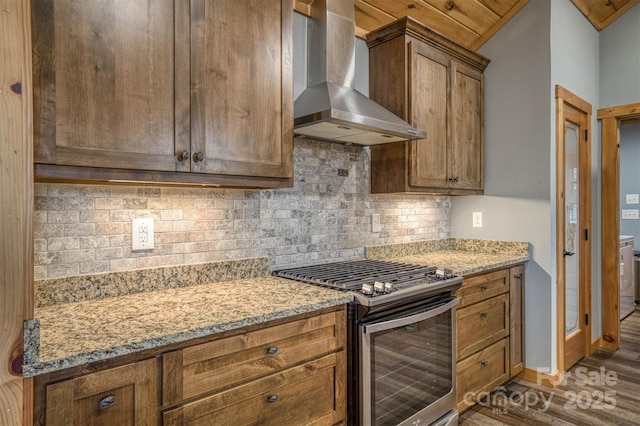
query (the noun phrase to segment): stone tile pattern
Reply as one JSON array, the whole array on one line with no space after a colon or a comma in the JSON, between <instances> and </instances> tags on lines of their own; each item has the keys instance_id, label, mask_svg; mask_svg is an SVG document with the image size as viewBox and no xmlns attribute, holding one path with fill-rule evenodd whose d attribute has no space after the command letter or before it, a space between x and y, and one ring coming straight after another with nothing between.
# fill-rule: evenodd
<instances>
[{"instance_id":1,"label":"stone tile pattern","mask_svg":"<svg viewBox=\"0 0 640 426\"><path fill-rule=\"evenodd\" d=\"M364 247L450 237L450 198L418 195L388 195L370 194L369 149L296 138L294 153L295 187L278 190L230 190L203 188L143 187L136 186L36 184L34 221L35 245L35 278L39 280L80 275L133 270L234 259L269 257L272 265L280 267L360 258L364 256ZM131 218L147 216L155 218L155 250L134 253L131 249ZM371 233L371 216L375 213L381 215L381 233Z\"/></svg>"},{"instance_id":2,"label":"stone tile pattern","mask_svg":"<svg viewBox=\"0 0 640 426\"><path fill-rule=\"evenodd\" d=\"M269 259L265 258L233 260L190 265L182 265L98 274L67 277L36 281L34 287L34 301L35 307L44 307L58 304L122 296L129 294L154 291L242 279L246 279L263 276L270 273Z\"/></svg>"},{"instance_id":3,"label":"stone tile pattern","mask_svg":"<svg viewBox=\"0 0 640 426\"><path fill-rule=\"evenodd\" d=\"M218 333L351 302L352 297L346 293L271 276L261 277L134 294L106 299L63 304L34 309L40 323L39 340L39 354L31 353L26 357L30 362L24 364L24 376L28 377L100 360L160 347ZM37 341L37 337L26 334L25 341Z\"/></svg>"},{"instance_id":4,"label":"stone tile pattern","mask_svg":"<svg viewBox=\"0 0 640 426\"><path fill-rule=\"evenodd\" d=\"M443 239L435 240L366 248L366 254L367 258L390 260L407 263L420 264L450 269L457 275L466 276L512 266L529 260L529 244L525 242L464 239Z\"/></svg>"}]
</instances>

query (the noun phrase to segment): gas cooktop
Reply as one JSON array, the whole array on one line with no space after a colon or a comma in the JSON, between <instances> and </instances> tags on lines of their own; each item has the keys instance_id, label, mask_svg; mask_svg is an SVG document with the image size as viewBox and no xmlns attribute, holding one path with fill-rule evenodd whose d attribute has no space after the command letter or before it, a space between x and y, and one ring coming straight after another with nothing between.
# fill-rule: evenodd
<instances>
[{"instance_id":1,"label":"gas cooktop","mask_svg":"<svg viewBox=\"0 0 640 426\"><path fill-rule=\"evenodd\" d=\"M454 275L448 270L442 270L435 267L377 260L359 260L355 261L338 262L285 269L274 271L275 275L281 277L340 290L353 292L357 303L368 305L373 305L419 295L424 295L440 291L451 291L462 283L462 278Z\"/></svg>"}]
</instances>

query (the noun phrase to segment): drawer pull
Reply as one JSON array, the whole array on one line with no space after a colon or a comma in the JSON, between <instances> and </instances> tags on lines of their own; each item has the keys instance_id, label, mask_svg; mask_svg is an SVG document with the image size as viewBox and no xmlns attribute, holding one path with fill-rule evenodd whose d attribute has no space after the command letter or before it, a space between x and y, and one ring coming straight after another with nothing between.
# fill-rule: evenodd
<instances>
[{"instance_id":1,"label":"drawer pull","mask_svg":"<svg viewBox=\"0 0 640 426\"><path fill-rule=\"evenodd\" d=\"M102 410L108 409L116 403L116 397L114 396L108 396L106 397L105 397L99 401L99 409Z\"/></svg>"},{"instance_id":2,"label":"drawer pull","mask_svg":"<svg viewBox=\"0 0 640 426\"><path fill-rule=\"evenodd\" d=\"M489 364L488 361L482 361L481 364L482 367L484 368L488 367Z\"/></svg>"},{"instance_id":3,"label":"drawer pull","mask_svg":"<svg viewBox=\"0 0 640 426\"><path fill-rule=\"evenodd\" d=\"M267 396L267 402L271 404L277 402L278 398L278 395L276 394L271 395Z\"/></svg>"},{"instance_id":4,"label":"drawer pull","mask_svg":"<svg viewBox=\"0 0 640 426\"><path fill-rule=\"evenodd\" d=\"M488 314L487 312L482 312L481 314L480 312L480 317L483 318L487 318Z\"/></svg>"},{"instance_id":5,"label":"drawer pull","mask_svg":"<svg viewBox=\"0 0 640 426\"><path fill-rule=\"evenodd\" d=\"M488 286L486 285L482 285L480 288L481 292L484 292L488 290Z\"/></svg>"},{"instance_id":6,"label":"drawer pull","mask_svg":"<svg viewBox=\"0 0 640 426\"><path fill-rule=\"evenodd\" d=\"M274 355L278 352L278 348L275 346L271 347L270 346L267 350L267 353L270 355Z\"/></svg>"}]
</instances>

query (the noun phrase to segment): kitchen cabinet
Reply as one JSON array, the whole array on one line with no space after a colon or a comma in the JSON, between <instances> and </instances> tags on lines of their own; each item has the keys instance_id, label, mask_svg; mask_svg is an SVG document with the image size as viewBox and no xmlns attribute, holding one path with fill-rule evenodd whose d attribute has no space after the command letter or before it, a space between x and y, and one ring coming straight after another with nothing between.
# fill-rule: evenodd
<instances>
[{"instance_id":1,"label":"kitchen cabinet","mask_svg":"<svg viewBox=\"0 0 640 426\"><path fill-rule=\"evenodd\" d=\"M157 364L155 358L134 363L51 384L46 385L46 424L50 426L65 425L133 425L137 426L156 425L158 416L157 379Z\"/></svg>"},{"instance_id":2,"label":"kitchen cabinet","mask_svg":"<svg viewBox=\"0 0 640 426\"><path fill-rule=\"evenodd\" d=\"M456 313L456 379L457 409L462 411L475 403L478 393L490 391L521 372L524 368L523 327L523 309L524 265L512 267L464 278L463 283L455 295L461 300Z\"/></svg>"},{"instance_id":3,"label":"kitchen cabinet","mask_svg":"<svg viewBox=\"0 0 640 426\"><path fill-rule=\"evenodd\" d=\"M146 183L173 183L271 188L291 186L293 154L292 39L292 11L290 2L283 0L264 0L258 9L252 1L212 0L183 0L123 3L113 0L88 0L80 3L69 0L32 0L33 49L35 176L40 181L128 181Z\"/></svg>"},{"instance_id":4,"label":"kitchen cabinet","mask_svg":"<svg viewBox=\"0 0 640 426\"><path fill-rule=\"evenodd\" d=\"M371 193L482 194L484 189L484 83L483 72L488 64L488 59L455 43L407 16L368 34L370 98L416 127L427 131L427 139L371 146Z\"/></svg>"},{"instance_id":5,"label":"kitchen cabinet","mask_svg":"<svg viewBox=\"0 0 640 426\"><path fill-rule=\"evenodd\" d=\"M346 308L340 306L193 340L108 360L99 361L70 369L36 376L34 399L34 424L49 425L65 424L146 425L162 423L168 425L211 424L305 424L332 425L346 423Z\"/></svg>"},{"instance_id":6,"label":"kitchen cabinet","mask_svg":"<svg viewBox=\"0 0 640 426\"><path fill-rule=\"evenodd\" d=\"M164 425L209 424L308 424L314 422L318 424L336 424L346 419L346 402L345 311L343 310L259 330L249 333L186 348L163 355L163 406L180 405L163 412Z\"/></svg>"}]
</instances>

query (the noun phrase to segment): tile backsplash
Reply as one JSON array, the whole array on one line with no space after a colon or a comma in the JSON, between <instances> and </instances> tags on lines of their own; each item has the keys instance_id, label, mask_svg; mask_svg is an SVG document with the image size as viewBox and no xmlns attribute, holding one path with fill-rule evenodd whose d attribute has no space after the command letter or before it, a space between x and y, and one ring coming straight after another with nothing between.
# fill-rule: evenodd
<instances>
[{"instance_id":1,"label":"tile backsplash","mask_svg":"<svg viewBox=\"0 0 640 426\"><path fill-rule=\"evenodd\" d=\"M269 257L272 266L282 267L364 257L364 247L450 237L450 198L442 196L370 194L369 149L296 138L294 152L295 184L293 188L274 190L235 190L226 189L91 185L36 184L34 224L35 242L35 279L42 279L244 258ZM155 219L155 247L152 251L131 252L131 218L150 216ZM373 234L371 227L371 214L380 214L381 231Z\"/></svg>"}]
</instances>

